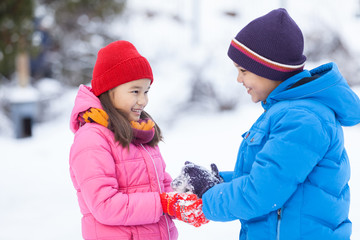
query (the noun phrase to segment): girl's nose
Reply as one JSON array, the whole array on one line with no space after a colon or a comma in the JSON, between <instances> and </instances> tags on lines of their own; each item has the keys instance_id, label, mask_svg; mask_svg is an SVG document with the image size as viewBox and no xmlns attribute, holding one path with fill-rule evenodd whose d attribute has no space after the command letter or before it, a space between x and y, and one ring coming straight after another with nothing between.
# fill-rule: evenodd
<instances>
[{"instance_id":1,"label":"girl's nose","mask_svg":"<svg viewBox=\"0 0 360 240\"><path fill-rule=\"evenodd\" d=\"M142 95L138 97L137 102L138 105L145 106L147 103L147 96L142 94Z\"/></svg>"}]
</instances>

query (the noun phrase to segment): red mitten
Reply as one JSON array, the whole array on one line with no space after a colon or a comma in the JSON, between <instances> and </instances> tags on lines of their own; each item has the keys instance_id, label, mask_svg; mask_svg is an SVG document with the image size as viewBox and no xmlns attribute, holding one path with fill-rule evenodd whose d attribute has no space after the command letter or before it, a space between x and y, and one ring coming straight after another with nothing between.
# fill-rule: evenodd
<instances>
[{"instance_id":1,"label":"red mitten","mask_svg":"<svg viewBox=\"0 0 360 240\"><path fill-rule=\"evenodd\" d=\"M202 211L202 200L194 194L180 193L171 192L169 193L160 193L161 202L163 209L163 211L171 216L176 217L177 219L190 224L196 227L200 227L200 226L209 222L205 217Z\"/></svg>"}]
</instances>

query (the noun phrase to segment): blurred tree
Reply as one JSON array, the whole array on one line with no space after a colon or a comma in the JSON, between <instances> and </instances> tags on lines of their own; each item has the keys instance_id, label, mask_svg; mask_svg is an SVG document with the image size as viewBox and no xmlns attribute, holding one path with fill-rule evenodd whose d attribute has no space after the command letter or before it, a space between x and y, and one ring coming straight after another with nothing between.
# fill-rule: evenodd
<instances>
[{"instance_id":1,"label":"blurred tree","mask_svg":"<svg viewBox=\"0 0 360 240\"><path fill-rule=\"evenodd\" d=\"M33 29L33 24L32 24L34 8L34 4L32 0L4 0L0 2L0 72L5 78L9 78L14 73L16 65L16 58L22 67L27 64L28 52L31 48L31 41Z\"/></svg>"},{"instance_id":2,"label":"blurred tree","mask_svg":"<svg viewBox=\"0 0 360 240\"><path fill-rule=\"evenodd\" d=\"M324 23L319 23L318 27L314 26L312 30L305 33L305 39L306 45L305 54L308 61L318 64L322 64L328 61L335 61L339 68L345 78L350 85L356 85L360 84L359 76L360 72L360 62L358 56L346 42L343 35L331 26Z\"/></svg>"},{"instance_id":3,"label":"blurred tree","mask_svg":"<svg viewBox=\"0 0 360 240\"><path fill-rule=\"evenodd\" d=\"M37 71L32 70L33 77L38 78L47 77L49 70L46 71L47 76L44 76L44 71L40 68L48 67L52 73L52 77L72 85L77 85L91 80L92 68L95 60L94 56L97 52L99 47L109 42L119 38L119 36L114 36L107 27L107 24L122 12L125 7L126 0L64 0L60 1L56 0L0 0L0 74L9 79L16 70L16 62L26 65L29 60L22 54L18 57L20 53L26 52L32 56L32 69L36 65ZM45 32L48 38L51 38L51 46L44 46L34 43L35 35L40 31L43 37ZM49 18L53 19L53 23L45 28L41 25L39 31L39 19ZM41 16L35 16L34 11L42 8ZM37 62L33 61L39 61L40 58L42 63ZM43 51L47 51L45 55ZM41 58L37 57L41 54Z\"/></svg>"},{"instance_id":4,"label":"blurred tree","mask_svg":"<svg viewBox=\"0 0 360 240\"><path fill-rule=\"evenodd\" d=\"M38 5L46 9L45 13L52 16L54 23L49 30L50 31L56 46L56 56L52 58L53 64L54 77L69 85L77 85L88 82L91 80L93 66L96 58L95 57L99 47L112 41L119 38L119 36L115 36L107 26L114 18L121 14L125 7L126 0L65 0L61 1L55 0L38 0Z\"/></svg>"}]
</instances>

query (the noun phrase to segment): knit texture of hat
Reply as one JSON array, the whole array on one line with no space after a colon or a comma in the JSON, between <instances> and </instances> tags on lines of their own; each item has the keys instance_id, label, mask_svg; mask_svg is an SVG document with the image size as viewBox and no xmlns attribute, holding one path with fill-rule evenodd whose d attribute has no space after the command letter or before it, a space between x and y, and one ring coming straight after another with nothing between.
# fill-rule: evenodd
<instances>
[{"instance_id":1,"label":"knit texture of hat","mask_svg":"<svg viewBox=\"0 0 360 240\"><path fill-rule=\"evenodd\" d=\"M259 76L273 80L282 81L302 71L305 64L306 58L303 54L304 44L304 39L301 30L285 9L281 8L272 11L265 15L254 20L244 27L231 42L228 52L228 56L236 63L243 68Z\"/></svg>"},{"instance_id":2,"label":"knit texture of hat","mask_svg":"<svg viewBox=\"0 0 360 240\"><path fill-rule=\"evenodd\" d=\"M153 76L151 67L147 59L140 55L134 46L134 45L126 41L116 41L99 50L93 72L93 77L91 83L94 94L97 96L121 84L140 79L150 79L152 84L153 80Z\"/></svg>"}]
</instances>

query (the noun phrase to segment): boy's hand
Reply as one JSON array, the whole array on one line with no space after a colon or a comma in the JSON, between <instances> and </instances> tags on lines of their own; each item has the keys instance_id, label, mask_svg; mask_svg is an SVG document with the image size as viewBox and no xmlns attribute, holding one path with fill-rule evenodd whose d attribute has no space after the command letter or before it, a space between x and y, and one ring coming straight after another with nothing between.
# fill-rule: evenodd
<instances>
[{"instance_id":1,"label":"boy's hand","mask_svg":"<svg viewBox=\"0 0 360 240\"><path fill-rule=\"evenodd\" d=\"M177 192L190 192L196 194L200 198L202 198L202 195L208 190L215 185L223 182L223 180L219 174L218 168L215 164L211 164L211 171L201 166L188 161L186 161L184 166L181 171L180 175L173 180L171 184L172 189Z\"/></svg>"},{"instance_id":2,"label":"boy's hand","mask_svg":"<svg viewBox=\"0 0 360 240\"><path fill-rule=\"evenodd\" d=\"M176 217L177 219L190 224L196 227L200 227L200 226L209 222L205 217L202 211L202 200L194 194L180 193L171 192L169 193L160 193L161 202L163 209L163 211L171 216Z\"/></svg>"}]
</instances>

